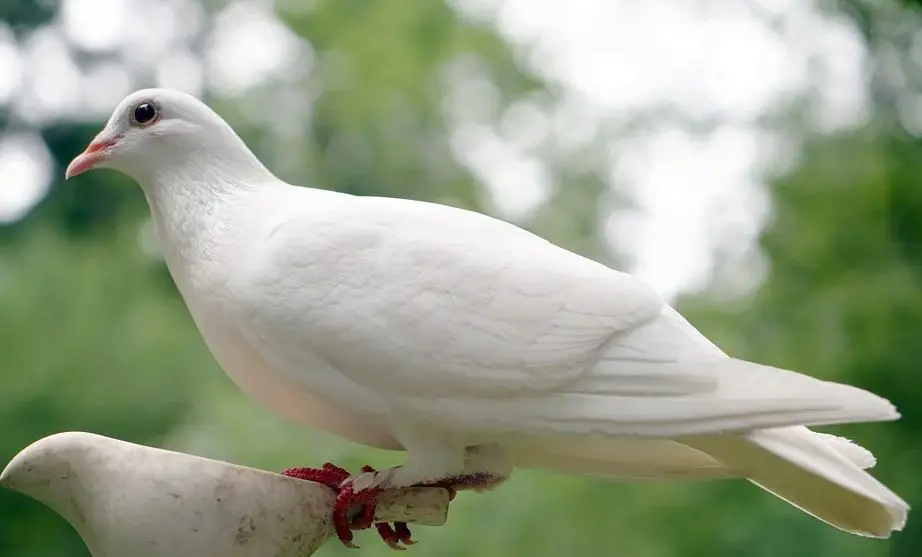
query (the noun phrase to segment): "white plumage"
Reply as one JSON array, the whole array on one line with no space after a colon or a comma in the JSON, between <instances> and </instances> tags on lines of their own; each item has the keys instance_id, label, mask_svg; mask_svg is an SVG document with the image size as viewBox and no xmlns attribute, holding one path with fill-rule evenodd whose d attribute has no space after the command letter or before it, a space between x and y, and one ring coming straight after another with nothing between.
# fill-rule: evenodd
<instances>
[{"instance_id":1,"label":"white plumage","mask_svg":"<svg viewBox=\"0 0 922 557\"><path fill-rule=\"evenodd\" d=\"M834 526L853 533L884 537L904 526L908 504L864 471L875 463L869 452L843 439L812 432L804 426L897 419L898 413L888 401L861 389L726 356L640 280L563 249L506 222L458 208L402 199L362 197L289 185L270 174L222 119L193 97L169 90L142 90L124 99L88 153L73 161L69 176L95 166L111 166L137 179L147 196L168 266L208 346L222 366L243 390L280 415L374 446L406 450L405 466L361 477L355 485L397 487L479 471L507 475L513 467L533 467L616 480L650 480L745 477ZM144 102L157 108L154 122L139 123L132 113Z\"/></svg>"}]
</instances>

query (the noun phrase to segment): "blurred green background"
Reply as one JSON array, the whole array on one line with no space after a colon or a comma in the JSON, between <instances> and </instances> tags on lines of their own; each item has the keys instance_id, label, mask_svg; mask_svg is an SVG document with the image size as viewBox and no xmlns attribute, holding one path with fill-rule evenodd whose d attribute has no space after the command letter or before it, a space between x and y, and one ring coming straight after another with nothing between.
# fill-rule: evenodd
<instances>
[{"instance_id":1,"label":"blurred green background","mask_svg":"<svg viewBox=\"0 0 922 557\"><path fill-rule=\"evenodd\" d=\"M207 99L282 178L360 194L401 196L456 204L500 215L575 251L639 273L667 294L698 328L734 355L859 385L891 399L904 412L901 422L837 428L878 455L876 475L915 506L922 505L922 76L922 13L918 1L631 0L286 0L272 1L104 0L1 0L0 13L0 461L38 438L61 430L83 430L270 469L334 461L347 466L395 464L400 455L368 449L287 423L254 405L232 386L205 349L157 253L140 189L113 171L98 171L63 184L63 166L88 143L122 95L138 87L156 85L184 88ZM497 492L459 496L445 528L415 528L415 556L853 556L922 556L922 526L911 512L908 529L885 542L840 533L743 481L618 485L523 471ZM31 499L0 491L0 557L75 557L89 555L67 523ZM391 555L370 531L357 535L364 555ZM319 555L356 555L332 542Z\"/></svg>"}]
</instances>

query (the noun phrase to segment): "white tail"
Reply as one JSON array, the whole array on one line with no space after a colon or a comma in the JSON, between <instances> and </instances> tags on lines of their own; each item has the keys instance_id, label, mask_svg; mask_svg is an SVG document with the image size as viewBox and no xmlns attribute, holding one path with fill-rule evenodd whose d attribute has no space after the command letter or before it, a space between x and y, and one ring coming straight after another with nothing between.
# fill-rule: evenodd
<instances>
[{"instance_id":1,"label":"white tail","mask_svg":"<svg viewBox=\"0 0 922 557\"><path fill-rule=\"evenodd\" d=\"M519 447L515 455L516 467L537 468L566 474L593 477L615 481L701 480L723 478L745 478L810 514L840 529L863 536L884 537L904 526L909 508L903 500L862 469L874 467L875 459L869 451L843 438L811 431L803 426L763 430L743 435L705 436L684 439L680 442L662 439L610 438L595 436L552 437L536 438Z\"/></svg>"},{"instance_id":2,"label":"white tail","mask_svg":"<svg viewBox=\"0 0 922 557\"><path fill-rule=\"evenodd\" d=\"M707 479L741 477L738 473L706 453L677 441L665 439L645 439L633 437L605 437L590 435L533 438L517 447L514 458L516 466L523 468L537 468L572 475L593 477L616 481L657 481ZM792 427L785 430L799 430L817 442L826 444L856 466L863 469L873 468L876 461L870 452L844 438L812 431L804 427Z\"/></svg>"},{"instance_id":3,"label":"white tail","mask_svg":"<svg viewBox=\"0 0 922 557\"><path fill-rule=\"evenodd\" d=\"M863 451L855 444L845 451L836 449L836 445L823 441L805 428L784 428L758 431L741 436L705 436L684 440L690 445L705 452L754 483L804 511L842 530L864 536L887 538L892 531L902 530L910 507L906 502L848 458L859 459ZM873 457L865 453L864 462L873 464Z\"/></svg>"},{"instance_id":4,"label":"white tail","mask_svg":"<svg viewBox=\"0 0 922 557\"><path fill-rule=\"evenodd\" d=\"M626 437L609 438L591 435L583 436L542 437L532 439L526 444L519 446L514 457L515 466L523 468L536 468L571 475L592 477L615 481L640 481L687 480L732 477L732 473L725 465L704 453L675 441L664 439L646 439Z\"/></svg>"}]
</instances>

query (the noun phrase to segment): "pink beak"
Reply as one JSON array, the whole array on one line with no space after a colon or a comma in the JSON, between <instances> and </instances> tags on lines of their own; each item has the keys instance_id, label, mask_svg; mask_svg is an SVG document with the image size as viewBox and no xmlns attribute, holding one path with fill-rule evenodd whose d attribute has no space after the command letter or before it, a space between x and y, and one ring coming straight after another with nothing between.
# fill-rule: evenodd
<instances>
[{"instance_id":1,"label":"pink beak","mask_svg":"<svg viewBox=\"0 0 922 557\"><path fill-rule=\"evenodd\" d=\"M107 156L110 148L117 144L118 137L104 137L101 133L91 142L81 154L74 158L68 166L65 172L65 180L83 173L91 169Z\"/></svg>"}]
</instances>

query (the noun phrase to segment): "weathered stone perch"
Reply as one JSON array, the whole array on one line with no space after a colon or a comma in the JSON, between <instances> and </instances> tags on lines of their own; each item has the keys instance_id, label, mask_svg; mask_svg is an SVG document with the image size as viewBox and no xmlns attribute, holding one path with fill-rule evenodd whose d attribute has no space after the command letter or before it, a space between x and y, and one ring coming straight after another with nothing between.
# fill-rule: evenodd
<instances>
[{"instance_id":1,"label":"weathered stone perch","mask_svg":"<svg viewBox=\"0 0 922 557\"><path fill-rule=\"evenodd\" d=\"M334 492L325 486L211 459L139 445L89 433L67 432L40 439L20 452L0 474L0 484L41 501L65 518L77 531L95 557L307 557L334 534L330 518ZM442 525L447 518L448 492L438 488L419 488L384 494L378 498L376 521L400 521L428 525ZM364 543L381 543L372 529Z\"/></svg>"}]
</instances>

